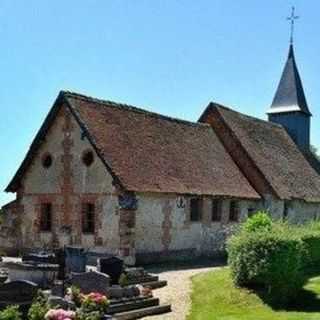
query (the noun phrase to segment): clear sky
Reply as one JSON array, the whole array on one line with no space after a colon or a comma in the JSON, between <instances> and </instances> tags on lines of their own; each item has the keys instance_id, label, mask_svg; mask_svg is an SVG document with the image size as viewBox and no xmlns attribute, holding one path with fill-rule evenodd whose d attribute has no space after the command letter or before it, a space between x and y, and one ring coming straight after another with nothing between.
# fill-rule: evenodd
<instances>
[{"instance_id":1,"label":"clear sky","mask_svg":"<svg viewBox=\"0 0 320 320\"><path fill-rule=\"evenodd\" d=\"M320 95L318 74L320 66L319 19L320 1L302 1L270 0L266 1L232 0L90 0L54 0L0 0L0 7L0 163L0 206L11 200L13 195L2 192L21 162L31 142L60 89L68 89L93 96L131 104L175 117L196 121L209 101L216 101L248 114L266 119L265 112L271 102L286 58L289 42L289 23L285 19L294 3L299 18L296 24L295 41L295 53L310 109L313 114L312 127L312 143L320 148Z\"/></svg>"}]
</instances>

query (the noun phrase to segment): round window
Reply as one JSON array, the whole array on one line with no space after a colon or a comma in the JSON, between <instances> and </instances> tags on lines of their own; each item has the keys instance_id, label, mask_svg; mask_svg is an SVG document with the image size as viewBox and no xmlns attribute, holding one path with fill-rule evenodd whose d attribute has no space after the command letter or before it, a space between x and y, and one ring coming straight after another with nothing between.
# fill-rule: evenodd
<instances>
[{"instance_id":1,"label":"round window","mask_svg":"<svg viewBox=\"0 0 320 320\"><path fill-rule=\"evenodd\" d=\"M94 155L92 151L85 151L83 154L82 159L83 163L88 167L91 166L91 165L94 161Z\"/></svg>"},{"instance_id":2,"label":"round window","mask_svg":"<svg viewBox=\"0 0 320 320\"><path fill-rule=\"evenodd\" d=\"M51 167L53 160L51 155L47 153L47 154L44 155L42 159L42 164L44 168L48 168Z\"/></svg>"}]
</instances>

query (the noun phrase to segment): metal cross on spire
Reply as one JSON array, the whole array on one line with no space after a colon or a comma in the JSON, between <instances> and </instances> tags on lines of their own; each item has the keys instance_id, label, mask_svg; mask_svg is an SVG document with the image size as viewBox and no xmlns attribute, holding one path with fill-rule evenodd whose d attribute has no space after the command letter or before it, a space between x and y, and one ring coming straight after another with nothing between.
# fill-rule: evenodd
<instances>
[{"instance_id":1,"label":"metal cross on spire","mask_svg":"<svg viewBox=\"0 0 320 320\"><path fill-rule=\"evenodd\" d=\"M295 13L295 8L294 6L292 7L291 16L287 17L287 20L289 20L291 24L290 40L290 44L293 44L293 40L294 26L295 20L299 18L299 16L296 16Z\"/></svg>"}]
</instances>

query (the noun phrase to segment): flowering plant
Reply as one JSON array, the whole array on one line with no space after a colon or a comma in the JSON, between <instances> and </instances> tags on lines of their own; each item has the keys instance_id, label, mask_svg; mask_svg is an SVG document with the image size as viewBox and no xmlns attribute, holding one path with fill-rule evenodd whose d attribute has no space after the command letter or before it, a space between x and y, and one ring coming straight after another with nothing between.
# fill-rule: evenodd
<instances>
[{"instance_id":1,"label":"flowering plant","mask_svg":"<svg viewBox=\"0 0 320 320\"><path fill-rule=\"evenodd\" d=\"M73 311L68 311L61 309L51 309L46 313L45 318L47 320L74 320L76 316L76 313Z\"/></svg>"},{"instance_id":2,"label":"flowering plant","mask_svg":"<svg viewBox=\"0 0 320 320\"><path fill-rule=\"evenodd\" d=\"M96 292L92 292L92 293L86 295L82 295L82 300L81 307L85 312L97 311L101 312L103 315L107 309L109 305L109 302L106 296Z\"/></svg>"},{"instance_id":3,"label":"flowering plant","mask_svg":"<svg viewBox=\"0 0 320 320\"><path fill-rule=\"evenodd\" d=\"M71 286L71 287L67 289L67 293L65 297L68 301L72 301L75 303L76 307L80 307L83 300L84 296L81 292L79 288L75 286Z\"/></svg>"}]
</instances>

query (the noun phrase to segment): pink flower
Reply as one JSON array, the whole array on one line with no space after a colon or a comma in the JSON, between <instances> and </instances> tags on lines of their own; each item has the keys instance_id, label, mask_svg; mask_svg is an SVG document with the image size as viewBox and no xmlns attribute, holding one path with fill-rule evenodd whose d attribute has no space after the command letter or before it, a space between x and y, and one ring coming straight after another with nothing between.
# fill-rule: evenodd
<instances>
[{"instance_id":1,"label":"pink flower","mask_svg":"<svg viewBox=\"0 0 320 320\"><path fill-rule=\"evenodd\" d=\"M45 316L45 319L48 320L73 320L75 317L75 312L73 311L68 311L61 309L50 309Z\"/></svg>"}]
</instances>

